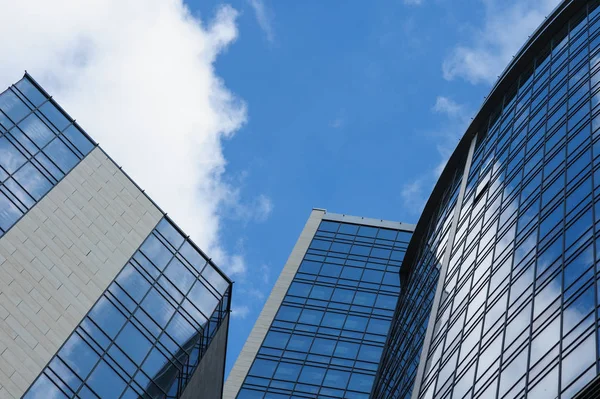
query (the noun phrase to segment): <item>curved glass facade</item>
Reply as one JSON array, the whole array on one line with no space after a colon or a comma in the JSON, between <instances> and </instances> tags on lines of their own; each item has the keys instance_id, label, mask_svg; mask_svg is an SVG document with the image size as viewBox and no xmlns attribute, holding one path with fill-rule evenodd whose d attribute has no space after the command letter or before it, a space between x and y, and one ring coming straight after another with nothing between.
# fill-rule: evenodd
<instances>
[{"instance_id":1,"label":"curved glass facade","mask_svg":"<svg viewBox=\"0 0 600 399\"><path fill-rule=\"evenodd\" d=\"M407 252L406 279L372 395L376 398L462 399L467 398L571 398L599 374L600 245L600 10L598 1L564 1L527 44L501 80L467 132L449 166L427 206Z\"/></svg>"},{"instance_id":2,"label":"curved glass facade","mask_svg":"<svg viewBox=\"0 0 600 399\"><path fill-rule=\"evenodd\" d=\"M487 125L476 138L476 148L471 164L467 165L468 177L446 273L441 277L440 300L434 307L433 322L418 397L423 398L570 398L598 374L598 278L600 202L600 12L596 2L575 2L580 9L533 60L504 95L502 103L487 119Z\"/></svg>"},{"instance_id":3,"label":"curved glass facade","mask_svg":"<svg viewBox=\"0 0 600 399\"><path fill-rule=\"evenodd\" d=\"M420 254L418 263L407 279L407 285L403 284L398 304L390 330L371 397L380 399L401 398L410 397L419 361L435 291L439 277L442 259L447 247L452 218L457 201L463 172L459 170L455 175L452 183L448 188L428 227L424 244L419 250Z\"/></svg>"}]
</instances>

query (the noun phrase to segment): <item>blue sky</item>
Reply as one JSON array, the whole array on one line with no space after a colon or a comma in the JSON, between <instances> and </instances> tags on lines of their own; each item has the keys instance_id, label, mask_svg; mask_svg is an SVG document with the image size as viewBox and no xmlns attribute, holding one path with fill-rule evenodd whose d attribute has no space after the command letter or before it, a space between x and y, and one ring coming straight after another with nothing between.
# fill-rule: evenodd
<instances>
[{"instance_id":1,"label":"blue sky","mask_svg":"<svg viewBox=\"0 0 600 399\"><path fill-rule=\"evenodd\" d=\"M231 368L300 232L313 206L333 212L415 223L442 167L493 83L517 50L560 0L385 0L367 1L315 0L148 0L62 0L58 3L36 0L32 2L5 2L3 11L12 17L0 26L0 36L20 39L0 41L0 85L9 86L28 70L103 148L235 282L227 371Z\"/></svg>"},{"instance_id":2,"label":"blue sky","mask_svg":"<svg viewBox=\"0 0 600 399\"><path fill-rule=\"evenodd\" d=\"M467 0L383 0L366 3L310 0L298 2L267 0L238 0L229 3L240 12L238 19L239 37L215 63L216 72L248 106L248 120L232 139L225 142L224 149L229 177L242 186L246 195L267 195L273 206L268 218L260 223L248 223L230 218L224 220L224 238L228 245L240 247L245 257L248 271L236 284L235 296L244 298L245 305L238 309L230 327L227 373L232 366L312 207L322 207L332 212L416 223L420 211L444 162L500 72L525 39L557 2L511 2ZM188 4L194 13L210 15L219 2L190 0Z\"/></svg>"}]
</instances>

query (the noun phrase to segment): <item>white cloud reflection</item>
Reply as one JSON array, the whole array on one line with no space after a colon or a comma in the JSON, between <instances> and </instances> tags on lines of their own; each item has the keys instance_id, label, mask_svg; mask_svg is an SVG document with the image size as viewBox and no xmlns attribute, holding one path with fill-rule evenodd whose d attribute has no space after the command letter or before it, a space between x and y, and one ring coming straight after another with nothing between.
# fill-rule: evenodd
<instances>
[{"instance_id":1,"label":"white cloud reflection","mask_svg":"<svg viewBox=\"0 0 600 399\"><path fill-rule=\"evenodd\" d=\"M460 397L473 387L473 378L485 380L500 367L499 358L504 362L500 377L491 386L494 392L499 383L500 396L507 394L512 397L525 387L524 373L529 372L530 380L528 398L552 398L558 395L558 367L552 368L557 364L558 344L562 338L563 356L561 374L562 389L573 384L562 397L571 397L596 375L594 367L574 383L575 378L596 362L596 340L594 332L585 339L578 338L584 331L594 331L595 288L593 284L580 295L571 296L580 287L563 292L563 275L565 285L570 285L595 263L591 245L563 266L560 257L563 253L562 247L550 247L541 258L536 252L537 234L529 235L515 247L514 240L522 226L514 225L495 245L499 253L510 254L507 262L497 260L505 257L496 253L492 262L492 253L483 261L476 261L475 252L461 262L450 262L443 300L455 298L453 305L446 308L436 324L436 334L446 334L446 347L466 327L462 340L460 357L451 359L440 371L441 383L454 370L465 373L463 365L476 354L478 342L487 342L481 349L476 376L474 366L458 379L453 387L454 395ZM470 242L488 242L479 238L487 225L478 222L472 231L458 232L455 244L466 234L468 239L460 245L471 247ZM448 356L449 350L439 345L430 357L429 363L433 363ZM492 186L508 192L515 192L500 176ZM531 334L532 307L535 322L531 344L521 347ZM535 263L523 268L533 257L538 257L538 272L534 275ZM557 317L555 312L561 305L561 294L565 299L565 307ZM469 201L463 214L473 213L474 206ZM518 210L514 201L505 211L509 214ZM475 322L485 309L486 315L481 321ZM535 280L537 282L535 295L531 298ZM557 224L564 217L555 214ZM452 259L459 259L463 247ZM469 273L474 269L471 288ZM471 291L466 308L462 305ZM473 389L479 389L482 385L479 381ZM500 293L510 284L508 291ZM529 354L531 359L528 367L527 360ZM446 325L451 319L453 326ZM511 270L513 255L515 263ZM498 164L493 169L498 170Z\"/></svg>"}]
</instances>

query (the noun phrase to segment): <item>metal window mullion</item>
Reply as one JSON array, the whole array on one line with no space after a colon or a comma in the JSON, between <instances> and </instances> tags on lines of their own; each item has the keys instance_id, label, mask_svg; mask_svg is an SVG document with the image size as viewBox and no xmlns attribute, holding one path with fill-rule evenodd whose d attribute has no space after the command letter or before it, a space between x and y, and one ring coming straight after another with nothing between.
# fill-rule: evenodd
<instances>
[{"instance_id":1,"label":"metal window mullion","mask_svg":"<svg viewBox=\"0 0 600 399\"><path fill-rule=\"evenodd\" d=\"M423 345L412 392L411 399L418 399L425 370L424 369L427 362L429 349L433 335L433 331L438 307L441 299L445 277L451 253L462 206L473 155L477 139L476 134L472 139L465 163L460 189L454 210L453 219L445 250L444 258L438 279L438 282L434 298Z\"/></svg>"}]
</instances>

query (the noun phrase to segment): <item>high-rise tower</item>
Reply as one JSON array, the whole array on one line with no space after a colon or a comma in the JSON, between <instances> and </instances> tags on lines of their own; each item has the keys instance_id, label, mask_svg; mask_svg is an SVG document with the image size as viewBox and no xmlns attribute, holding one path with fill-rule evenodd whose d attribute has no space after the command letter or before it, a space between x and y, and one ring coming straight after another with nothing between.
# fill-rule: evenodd
<instances>
[{"instance_id":1,"label":"high-rise tower","mask_svg":"<svg viewBox=\"0 0 600 399\"><path fill-rule=\"evenodd\" d=\"M28 74L0 96L0 398L118 398L145 397L160 398L219 397L222 389L231 282L214 264L83 131Z\"/></svg>"},{"instance_id":2,"label":"high-rise tower","mask_svg":"<svg viewBox=\"0 0 600 399\"><path fill-rule=\"evenodd\" d=\"M226 382L223 399L280 398L344 398L367 399L371 390L398 296L399 288L399 271L414 226L408 224L335 214L315 208L311 214L283 270Z\"/></svg>"},{"instance_id":3,"label":"high-rise tower","mask_svg":"<svg viewBox=\"0 0 600 399\"><path fill-rule=\"evenodd\" d=\"M571 398L583 389L582 396L598 388L600 368L599 315L600 203L600 14L599 1L563 1L530 38L499 79L451 157L434 190L417 225L400 272L408 291L403 291L373 394L374 398ZM415 296L421 300L418 281L437 274L437 284L429 285L426 294L429 317L412 319ZM423 340L406 342L410 329L417 328Z\"/></svg>"}]
</instances>

